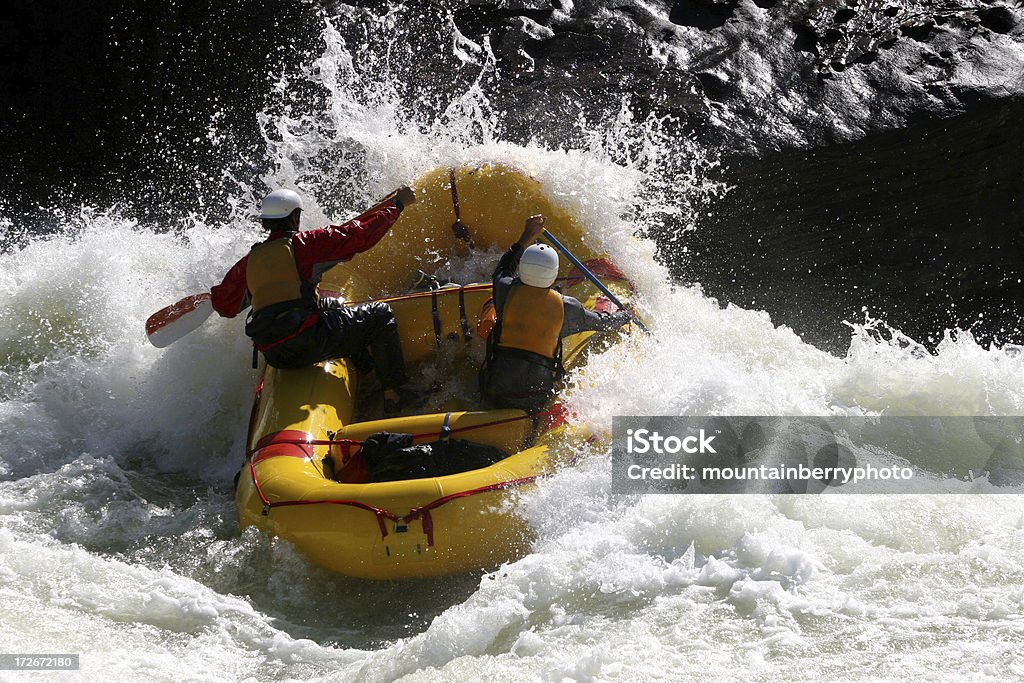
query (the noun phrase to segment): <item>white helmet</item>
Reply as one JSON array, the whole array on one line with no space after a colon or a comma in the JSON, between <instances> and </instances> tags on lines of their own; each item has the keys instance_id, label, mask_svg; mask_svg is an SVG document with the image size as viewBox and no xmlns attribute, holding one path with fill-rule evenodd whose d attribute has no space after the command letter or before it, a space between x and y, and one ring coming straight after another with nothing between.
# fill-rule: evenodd
<instances>
[{"instance_id":1,"label":"white helmet","mask_svg":"<svg viewBox=\"0 0 1024 683\"><path fill-rule=\"evenodd\" d=\"M292 190L286 189L278 189L265 196L261 204L261 212L258 218L265 219L274 219L287 217L296 209L302 209L302 200L298 193Z\"/></svg>"},{"instance_id":2,"label":"white helmet","mask_svg":"<svg viewBox=\"0 0 1024 683\"><path fill-rule=\"evenodd\" d=\"M526 285L543 288L548 288L554 283L558 275L559 261L558 255L552 247L542 244L535 244L526 249L521 258L518 271L521 281Z\"/></svg>"}]
</instances>

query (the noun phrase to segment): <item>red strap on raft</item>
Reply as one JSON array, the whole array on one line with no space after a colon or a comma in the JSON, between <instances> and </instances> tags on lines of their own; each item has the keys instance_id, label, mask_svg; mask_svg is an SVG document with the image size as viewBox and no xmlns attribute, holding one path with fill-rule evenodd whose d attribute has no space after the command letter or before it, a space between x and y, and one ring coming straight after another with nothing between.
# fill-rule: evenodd
<instances>
[{"instance_id":1,"label":"red strap on raft","mask_svg":"<svg viewBox=\"0 0 1024 683\"><path fill-rule=\"evenodd\" d=\"M272 508L306 505L341 505L355 507L373 512L376 517L382 539L388 535L386 520L403 524L422 518L423 531L429 546L434 546L433 521L431 511L453 500L492 491L518 487L535 481L537 477L533 476L503 482L499 482L469 490L453 493L435 500L423 506L411 509L407 515L399 516L391 512L357 500L307 500L271 502L264 494L259 484L253 463L250 459L249 467L254 486L263 505L263 515L267 517Z\"/></svg>"},{"instance_id":2,"label":"red strap on raft","mask_svg":"<svg viewBox=\"0 0 1024 683\"><path fill-rule=\"evenodd\" d=\"M414 508L404 517L404 521L411 521L422 517L423 531L427 538L428 545L434 545L433 528L433 523L430 511L435 509L453 500L491 491L517 487L534 482L537 478L535 475L514 480L499 482L469 490L453 493L437 499L426 505Z\"/></svg>"},{"instance_id":3,"label":"red strap on raft","mask_svg":"<svg viewBox=\"0 0 1024 683\"><path fill-rule=\"evenodd\" d=\"M312 446L328 446L341 445L344 449L364 445L361 441L349 439L338 439L320 440L312 439L307 432L296 430L284 430L266 436L258 442L256 446L245 454L256 463L271 457L287 456L312 458L313 454ZM544 433L558 426L565 424L568 413L563 404L558 403L545 411L468 426L449 430L449 434L453 434L530 419L537 418L539 433ZM414 434L413 439L419 439L430 437L440 437L442 432L433 432ZM289 451L288 446L299 447Z\"/></svg>"},{"instance_id":4,"label":"red strap on raft","mask_svg":"<svg viewBox=\"0 0 1024 683\"><path fill-rule=\"evenodd\" d=\"M431 511L454 500L492 491L513 488L534 482L538 477L532 476L502 482L498 482L473 489L452 493L410 510L408 514L401 516L357 500L310 500L270 501L263 492L256 473L255 464L268 457L289 456L312 458L314 445L362 446L362 442L346 439L314 440L307 433L294 430L286 430L265 437L247 455L249 470L256 491L263 505L262 515L268 516L272 508L305 505L342 505L355 507L373 512L376 516L382 539L388 535L386 519L399 524L421 519L428 546L434 546L434 529ZM565 423L566 413L563 404L556 404L546 411L458 429L451 432L456 432L536 417L544 420L541 432ZM427 433L415 437L437 436L441 434ZM294 449L286 453L280 450L288 447ZM307 438L296 438L292 435L301 435Z\"/></svg>"}]
</instances>

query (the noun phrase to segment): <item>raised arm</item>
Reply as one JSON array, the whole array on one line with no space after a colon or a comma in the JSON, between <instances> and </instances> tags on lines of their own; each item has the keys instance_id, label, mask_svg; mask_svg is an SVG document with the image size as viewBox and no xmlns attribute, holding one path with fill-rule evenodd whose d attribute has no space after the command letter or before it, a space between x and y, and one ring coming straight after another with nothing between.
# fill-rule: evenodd
<instances>
[{"instance_id":1,"label":"raised arm","mask_svg":"<svg viewBox=\"0 0 1024 683\"><path fill-rule=\"evenodd\" d=\"M517 241L505 252L492 276L493 281L503 278L511 279L515 276L522 253L537 237L543 231L545 219L543 215L538 214L527 218L523 231Z\"/></svg>"}]
</instances>

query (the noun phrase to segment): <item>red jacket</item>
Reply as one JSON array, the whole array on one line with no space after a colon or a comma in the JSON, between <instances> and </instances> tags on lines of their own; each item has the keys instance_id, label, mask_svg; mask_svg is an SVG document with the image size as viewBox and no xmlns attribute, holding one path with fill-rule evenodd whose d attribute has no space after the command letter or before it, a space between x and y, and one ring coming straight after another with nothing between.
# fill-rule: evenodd
<instances>
[{"instance_id":1,"label":"red jacket","mask_svg":"<svg viewBox=\"0 0 1024 683\"><path fill-rule=\"evenodd\" d=\"M401 214L396 205L389 205L369 214L364 220L353 220L341 225L298 232L292 238L292 247L299 273L303 280L316 284L322 279L324 273L336 264L350 260L354 255L368 250L380 241ZM229 270L222 283L211 288L211 300L214 310L223 317L232 318L250 305L251 297L246 281L246 269L248 254ZM266 239L271 240L287 236L283 231L274 231Z\"/></svg>"}]
</instances>

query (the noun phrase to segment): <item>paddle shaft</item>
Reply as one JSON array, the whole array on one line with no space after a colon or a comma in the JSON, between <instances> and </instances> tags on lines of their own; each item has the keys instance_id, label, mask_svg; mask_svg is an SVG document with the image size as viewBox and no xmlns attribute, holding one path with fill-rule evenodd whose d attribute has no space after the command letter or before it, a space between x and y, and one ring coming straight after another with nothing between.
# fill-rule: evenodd
<instances>
[{"instance_id":1,"label":"paddle shaft","mask_svg":"<svg viewBox=\"0 0 1024 683\"><path fill-rule=\"evenodd\" d=\"M625 309L625 307L619 299L577 258L548 230L544 228L543 233L544 237L557 249L562 253L591 281L595 284L602 293L613 303L621 309ZM644 332L651 332L635 315L630 315L636 323Z\"/></svg>"}]
</instances>

